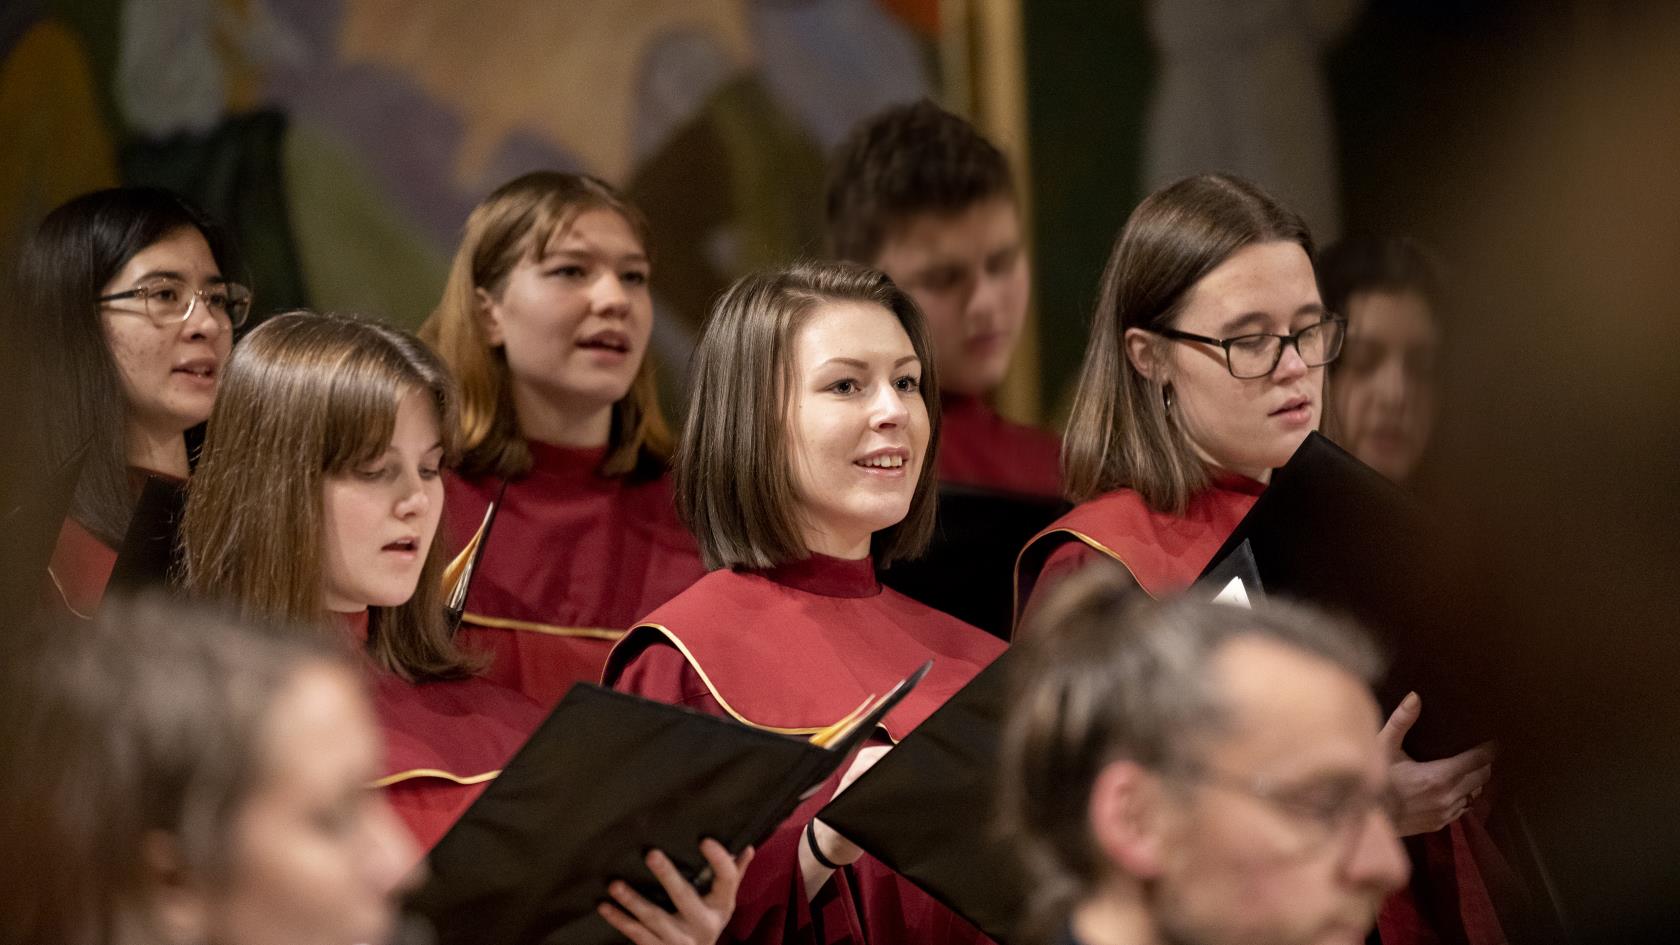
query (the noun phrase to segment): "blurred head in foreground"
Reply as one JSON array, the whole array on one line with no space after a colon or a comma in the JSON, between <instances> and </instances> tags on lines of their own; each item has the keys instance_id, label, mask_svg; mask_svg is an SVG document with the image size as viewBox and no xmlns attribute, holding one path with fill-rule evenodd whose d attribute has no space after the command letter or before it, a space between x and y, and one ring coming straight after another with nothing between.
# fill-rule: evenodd
<instances>
[{"instance_id":1,"label":"blurred head in foreground","mask_svg":"<svg viewBox=\"0 0 1680 945\"><path fill-rule=\"evenodd\" d=\"M7 942L47 945L130 945L136 943L347 945L388 941L413 849L381 796L368 785L377 774L381 744L357 675L339 652L314 634L235 621L220 614L155 602L109 603L93 623L43 622L8 635L0 679L0 816L10 853L1 867Z\"/></svg>"},{"instance_id":2,"label":"blurred head in foreground","mask_svg":"<svg viewBox=\"0 0 1680 945\"><path fill-rule=\"evenodd\" d=\"M1035 616L1039 626L1023 637L1003 750L1000 802L1003 823L1034 879L1033 923L1048 937L1065 930L1076 942L1238 943L1357 943L1365 940L1384 896L1404 882L1409 871L1391 819L1387 763L1376 737L1382 720L1368 687L1380 663L1369 641L1354 629L1313 611L1272 602L1253 610L1195 601L1154 602L1109 569L1096 568L1068 580Z\"/></svg>"}]
</instances>

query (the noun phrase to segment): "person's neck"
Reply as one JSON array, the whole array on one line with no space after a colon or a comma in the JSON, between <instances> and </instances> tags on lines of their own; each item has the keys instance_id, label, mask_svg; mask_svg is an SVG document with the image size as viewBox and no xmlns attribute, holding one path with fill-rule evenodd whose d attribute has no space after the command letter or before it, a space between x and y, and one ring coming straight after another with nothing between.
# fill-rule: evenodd
<instances>
[{"instance_id":1,"label":"person's neck","mask_svg":"<svg viewBox=\"0 0 1680 945\"><path fill-rule=\"evenodd\" d=\"M842 535L825 529L807 528L804 538L805 547L809 552L846 560L860 560L870 555L873 533L864 533L861 537L856 535Z\"/></svg>"},{"instance_id":2,"label":"person's neck","mask_svg":"<svg viewBox=\"0 0 1680 945\"><path fill-rule=\"evenodd\" d=\"M187 479L190 472L184 436L180 429L164 430L129 421L125 433L125 460L129 466L176 477L183 480Z\"/></svg>"},{"instance_id":3,"label":"person's neck","mask_svg":"<svg viewBox=\"0 0 1680 945\"><path fill-rule=\"evenodd\" d=\"M584 404L563 402L514 381L513 397L520 434L528 440L558 446L580 448L595 448L607 445L611 433L612 405Z\"/></svg>"},{"instance_id":4,"label":"person's neck","mask_svg":"<svg viewBox=\"0 0 1680 945\"><path fill-rule=\"evenodd\" d=\"M1264 469L1238 469L1218 463L1194 440L1187 437L1194 452L1204 465L1210 479L1217 479L1227 475L1238 475L1255 481L1263 485L1268 485L1272 470L1268 468Z\"/></svg>"},{"instance_id":5,"label":"person's neck","mask_svg":"<svg viewBox=\"0 0 1680 945\"><path fill-rule=\"evenodd\" d=\"M1082 945L1157 945L1159 939L1154 924L1137 891L1127 892L1112 890L1097 895L1078 904L1070 917L1070 925L1075 938Z\"/></svg>"}]
</instances>

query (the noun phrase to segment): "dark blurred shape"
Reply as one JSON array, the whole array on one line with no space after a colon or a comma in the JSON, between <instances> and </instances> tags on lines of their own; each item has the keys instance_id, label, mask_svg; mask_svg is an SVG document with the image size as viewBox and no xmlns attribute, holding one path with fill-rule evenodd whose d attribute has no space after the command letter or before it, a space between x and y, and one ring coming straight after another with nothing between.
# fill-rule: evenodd
<instances>
[{"instance_id":1,"label":"dark blurred shape","mask_svg":"<svg viewBox=\"0 0 1680 945\"><path fill-rule=\"evenodd\" d=\"M113 567L106 593L136 595L149 590L162 591L173 586L180 559L179 528L186 498L186 483L160 476L147 476Z\"/></svg>"},{"instance_id":2,"label":"dark blurred shape","mask_svg":"<svg viewBox=\"0 0 1680 945\"><path fill-rule=\"evenodd\" d=\"M1680 10L1671 5L1574 5L1565 42L1513 36L1521 57L1514 94L1475 101L1474 111L1446 119L1486 126L1497 145L1484 155L1473 187L1434 208L1456 240L1445 249L1460 264L1465 306L1479 314L1453 330L1456 354L1443 378L1443 395L1454 405L1437 440L1443 508L1460 544L1484 564L1486 584L1500 606L1482 633L1498 673L1487 680L1503 721L1498 781L1517 794L1575 940L1585 943L1670 942L1680 921L1680 632L1680 370L1680 69Z\"/></svg>"},{"instance_id":3,"label":"dark blurred shape","mask_svg":"<svg viewBox=\"0 0 1680 945\"><path fill-rule=\"evenodd\" d=\"M1063 500L1003 493L949 484L940 485L934 536L927 551L919 558L897 562L881 574L882 583L922 603L949 614L1005 640L1010 637L1014 612L1014 569L1017 554L1030 539L1069 509Z\"/></svg>"}]
</instances>

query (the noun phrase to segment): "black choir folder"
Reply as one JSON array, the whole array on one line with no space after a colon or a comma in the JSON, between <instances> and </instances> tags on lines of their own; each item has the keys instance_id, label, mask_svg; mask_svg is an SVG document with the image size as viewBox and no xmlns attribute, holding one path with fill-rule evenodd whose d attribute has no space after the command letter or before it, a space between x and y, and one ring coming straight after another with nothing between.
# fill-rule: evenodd
<instances>
[{"instance_id":1,"label":"black choir folder","mask_svg":"<svg viewBox=\"0 0 1680 945\"><path fill-rule=\"evenodd\" d=\"M575 685L511 761L429 855L430 879L410 900L410 907L433 925L438 945L585 945L623 941L594 911L611 879L622 878L655 902L670 904L642 859L650 848L661 849L703 890L712 879L698 848L702 838L715 838L734 855L764 839L809 793L832 775L927 672L929 662L880 697L809 739L774 734L720 718L584 684Z\"/></svg>"},{"instance_id":2,"label":"black choir folder","mask_svg":"<svg viewBox=\"0 0 1680 945\"><path fill-rule=\"evenodd\" d=\"M1478 639L1479 617L1487 603L1471 577L1471 569L1453 557L1454 543L1409 494L1317 433L1310 434L1285 466L1275 471L1269 485L1208 566L1204 575L1256 572L1265 594L1291 598L1354 617L1375 634L1389 655L1390 669L1377 694L1386 713L1410 690L1423 697L1422 715L1406 741L1412 755L1431 760L1460 752L1493 736L1480 692L1485 686L1485 648ZM1252 559L1233 570L1234 555Z\"/></svg>"},{"instance_id":3,"label":"black choir folder","mask_svg":"<svg viewBox=\"0 0 1680 945\"><path fill-rule=\"evenodd\" d=\"M818 814L823 821L1002 945L1017 939L1029 888L1024 871L1011 848L995 835L993 812L999 735L1007 705L1011 652L1005 651Z\"/></svg>"}]
</instances>

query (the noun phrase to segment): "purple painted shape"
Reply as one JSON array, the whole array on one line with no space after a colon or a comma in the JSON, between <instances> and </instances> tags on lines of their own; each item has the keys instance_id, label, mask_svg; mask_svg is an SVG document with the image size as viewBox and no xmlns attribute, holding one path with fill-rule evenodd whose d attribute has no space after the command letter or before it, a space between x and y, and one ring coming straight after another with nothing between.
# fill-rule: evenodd
<instances>
[{"instance_id":1,"label":"purple painted shape","mask_svg":"<svg viewBox=\"0 0 1680 945\"><path fill-rule=\"evenodd\" d=\"M816 0L800 3L749 3L757 48L762 60L761 76L772 95L777 98L825 150L835 147L856 123L886 107L933 94L917 38L910 29L871 0Z\"/></svg>"}]
</instances>

